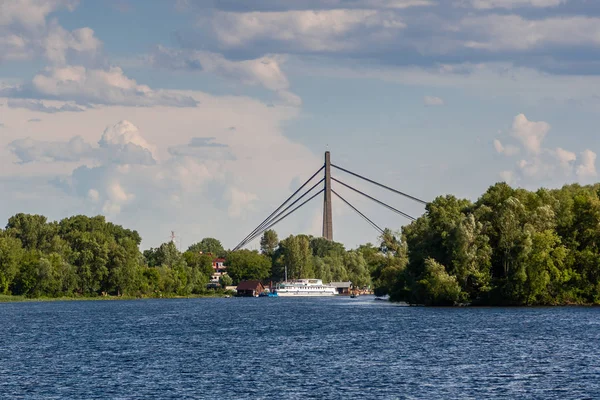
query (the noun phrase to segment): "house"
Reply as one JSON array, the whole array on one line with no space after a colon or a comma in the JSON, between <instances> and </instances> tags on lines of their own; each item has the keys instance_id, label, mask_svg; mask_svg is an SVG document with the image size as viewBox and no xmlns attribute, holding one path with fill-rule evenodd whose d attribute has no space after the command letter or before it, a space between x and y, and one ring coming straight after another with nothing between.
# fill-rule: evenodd
<instances>
[{"instance_id":1,"label":"house","mask_svg":"<svg viewBox=\"0 0 600 400\"><path fill-rule=\"evenodd\" d=\"M330 282L329 285L335 287L339 295L349 295L351 291L352 284L349 280L348 282Z\"/></svg>"},{"instance_id":2,"label":"house","mask_svg":"<svg viewBox=\"0 0 600 400\"><path fill-rule=\"evenodd\" d=\"M205 253L199 252L202 254L207 255L212 257L212 264L213 272L211 276L210 282L213 286L218 285L221 277L222 276L227 274L227 268L224 264L226 260L224 258L214 257L212 253Z\"/></svg>"},{"instance_id":3,"label":"house","mask_svg":"<svg viewBox=\"0 0 600 400\"><path fill-rule=\"evenodd\" d=\"M261 282L257 280L250 280L248 281L244 281L240 282L237 286L237 295L244 297L256 297L265 290L265 289Z\"/></svg>"}]
</instances>

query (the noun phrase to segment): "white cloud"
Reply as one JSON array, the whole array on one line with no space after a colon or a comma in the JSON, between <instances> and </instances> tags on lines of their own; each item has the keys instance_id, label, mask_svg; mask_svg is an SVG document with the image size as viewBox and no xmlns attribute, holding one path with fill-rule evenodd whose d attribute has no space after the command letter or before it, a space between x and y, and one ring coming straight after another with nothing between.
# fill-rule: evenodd
<instances>
[{"instance_id":1,"label":"white cloud","mask_svg":"<svg viewBox=\"0 0 600 400\"><path fill-rule=\"evenodd\" d=\"M477 9L490 9L499 8L510 9L522 7L535 7L537 8L554 7L567 2L567 0L470 0L469 2L471 6Z\"/></svg>"},{"instance_id":2,"label":"white cloud","mask_svg":"<svg viewBox=\"0 0 600 400\"><path fill-rule=\"evenodd\" d=\"M581 153L581 164L577 168L576 172L578 177L583 178L591 178L597 176L597 172L595 164L597 156L597 154L591 150L587 149Z\"/></svg>"},{"instance_id":3,"label":"white cloud","mask_svg":"<svg viewBox=\"0 0 600 400\"><path fill-rule=\"evenodd\" d=\"M513 156L519 153L520 149L519 148L515 146L509 145L504 146L498 139L495 139L493 143L494 143L494 147L498 153L503 154L507 156Z\"/></svg>"},{"instance_id":4,"label":"white cloud","mask_svg":"<svg viewBox=\"0 0 600 400\"><path fill-rule=\"evenodd\" d=\"M121 165L135 164L144 165L151 165L155 163L154 155L156 151L156 147L150 144L141 136L137 127L130 122L124 120L112 126L107 127L98 143L99 147L93 147L80 136L75 137L66 142L52 142L35 140L31 138L17 139L9 144L8 148L18 159L21 164L39 162L45 163L60 162L74 162L86 159L95 161L104 164L109 163Z\"/></svg>"},{"instance_id":5,"label":"white cloud","mask_svg":"<svg viewBox=\"0 0 600 400\"><path fill-rule=\"evenodd\" d=\"M81 28L70 32L59 26L55 26L43 40L43 45L46 57L49 61L55 64L65 65L67 62L67 55L70 50L79 54L86 54L92 57L98 53L102 46L102 42L95 37L93 29L87 28Z\"/></svg>"},{"instance_id":6,"label":"white cloud","mask_svg":"<svg viewBox=\"0 0 600 400\"><path fill-rule=\"evenodd\" d=\"M156 155L156 146L150 144L141 134L137 126L126 120L122 120L116 124L105 129L99 143L100 147L107 148L123 148L128 145L131 144L141 147L143 149L147 150L154 155Z\"/></svg>"},{"instance_id":7,"label":"white cloud","mask_svg":"<svg viewBox=\"0 0 600 400\"><path fill-rule=\"evenodd\" d=\"M471 39L464 42L465 47L494 51L513 50L527 50L549 44L562 46L577 45L592 45L596 46L600 44L600 18L580 16L550 18L535 20L526 19L518 15L501 15L493 14L489 15L465 17L460 23L460 30L467 32L476 39Z\"/></svg>"},{"instance_id":8,"label":"white cloud","mask_svg":"<svg viewBox=\"0 0 600 400\"><path fill-rule=\"evenodd\" d=\"M48 68L41 74L36 75L30 84L6 88L0 91L0 96L24 98L44 98L68 101L73 101L84 104L100 104L140 106L166 105L176 107L194 107L198 104L191 97L160 90L152 90L149 86L139 84L134 80L126 77L120 67L112 67L107 70L89 69L82 66L68 66L59 68Z\"/></svg>"},{"instance_id":9,"label":"white cloud","mask_svg":"<svg viewBox=\"0 0 600 400\"><path fill-rule=\"evenodd\" d=\"M559 147L555 151L556 158L558 159L560 165L565 171L570 173L572 171L573 165L577 158L575 153L567 150L565 150Z\"/></svg>"},{"instance_id":10,"label":"white cloud","mask_svg":"<svg viewBox=\"0 0 600 400\"><path fill-rule=\"evenodd\" d=\"M120 213L122 207L130 202L135 198L135 194L127 193L120 183L115 181L110 183L107 188L106 193L107 200L104 203L102 210L105 214L114 215Z\"/></svg>"},{"instance_id":11,"label":"white cloud","mask_svg":"<svg viewBox=\"0 0 600 400\"><path fill-rule=\"evenodd\" d=\"M107 213L112 221L139 230L145 239L144 246L154 246L164 241L163 233L175 229L188 244L210 235L220 238L228 246L234 246L289 194L290 182L307 179L323 162L304 146L293 142L282 134L282 126L298 115L298 109L290 107L272 107L247 97L213 96L199 92L181 92L175 94L192 97L203 106L195 108L103 106L89 108L85 112L46 114L41 122L32 125L27 120L40 114L24 108L0 108L6 126L0 135L0 181L9 196L0 196L0 209L4 218L23 210L32 210L56 218L79 213ZM21 159L6 147L22 137L26 131L32 142L29 155L22 164L15 164ZM74 135L79 135L92 147L91 156L78 156L78 152L69 151L68 144ZM277 231L283 235L291 233L306 222L293 215ZM149 149L156 148L154 163L141 162L130 153L120 154L129 147L151 156ZM108 122L110 131L123 133L122 137L105 136L106 148L93 143L101 142ZM127 134L126 123L114 123L125 119L136 127L135 135ZM48 146L39 146L50 139L58 144L59 150L48 151ZM205 148L206 157L192 151ZM27 196L28 201L18 200L19 196ZM62 157L78 161L59 161Z\"/></svg>"},{"instance_id":12,"label":"white cloud","mask_svg":"<svg viewBox=\"0 0 600 400\"><path fill-rule=\"evenodd\" d=\"M253 12L246 13L224 12L218 12L212 18L211 23L220 43L225 46L235 48L242 47L248 43L266 40L284 43L301 50L307 50L321 52L347 51L359 48L370 42L381 42L390 38L389 32L405 29L406 24L393 13L374 10L360 9L336 9L319 11Z\"/></svg>"},{"instance_id":13,"label":"white cloud","mask_svg":"<svg viewBox=\"0 0 600 400\"><path fill-rule=\"evenodd\" d=\"M229 205L228 212L230 217L235 218L242 216L243 212L248 210L249 208L252 209L252 203L257 200L258 200L258 196L254 193L242 191L235 187L231 187L229 191Z\"/></svg>"},{"instance_id":14,"label":"white cloud","mask_svg":"<svg viewBox=\"0 0 600 400\"><path fill-rule=\"evenodd\" d=\"M541 151L541 146L544 139L551 127L549 124L543 121L537 122L528 120L524 114L519 114L514 119L512 127L511 135L522 143L526 151L533 154L539 154Z\"/></svg>"},{"instance_id":15,"label":"white cloud","mask_svg":"<svg viewBox=\"0 0 600 400\"><path fill-rule=\"evenodd\" d=\"M281 69L281 65L284 61L283 56L266 56L256 59L237 61L230 61L219 54L202 51L170 49L159 45L150 58L152 63L156 66L172 69L195 70L214 74L222 77L231 82L240 82L246 85L259 85L277 94L285 103L296 106L301 105L301 98L289 91L290 85L286 76Z\"/></svg>"},{"instance_id":16,"label":"white cloud","mask_svg":"<svg viewBox=\"0 0 600 400\"><path fill-rule=\"evenodd\" d=\"M445 104L444 100L442 98L433 96L425 96L424 99L424 104L427 106L441 106Z\"/></svg>"},{"instance_id":17,"label":"white cloud","mask_svg":"<svg viewBox=\"0 0 600 400\"><path fill-rule=\"evenodd\" d=\"M543 146L543 141L550 129L550 125L543 121L529 121L524 114L518 114L513 121L512 136L519 140L526 151L526 157L517 162L515 171L505 170L500 173L501 177L508 183L514 183L518 181L523 181L537 186L554 182L558 179L562 182L566 179L583 179L597 176L595 164L596 154L589 149L581 153L581 161L577 164L577 155L573 152L560 147L554 149L550 149ZM494 140L494 147L499 154L513 155L518 152L520 148L505 146L498 140Z\"/></svg>"},{"instance_id":18,"label":"white cloud","mask_svg":"<svg viewBox=\"0 0 600 400\"><path fill-rule=\"evenodd\" d=\"M4 0L0 5L0 60L24 60L31 59L44 55L47 60L54 64L65 65L68 56L72 55L76 57L83 56L95 59L101 48L102 42L95 37L92 29L86 27L70 31L66 30L53 20L47 23L47 18L50 13L65 8L72 11L77 6L77 1L46 0Z\"/></svg>"}]
</instances>

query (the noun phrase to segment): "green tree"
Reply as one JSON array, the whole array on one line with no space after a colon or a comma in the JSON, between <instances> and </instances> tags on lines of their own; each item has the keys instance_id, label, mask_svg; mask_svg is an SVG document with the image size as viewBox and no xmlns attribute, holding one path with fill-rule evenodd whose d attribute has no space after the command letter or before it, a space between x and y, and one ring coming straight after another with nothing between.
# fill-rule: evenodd
<instances>
[{"instance_id":1,"label":"green tree","mask_svg":"<svg viewBox=\"0 0 600 400\"><path fill-rule=\"evenodd\" d=\"M243 280L263 280L269 277L271 269L271 260L266 256L255 251L245 250L246 249L230 252L226 260L227 270L234 283L238 283Z\"/></svg>"},{"instance_id":2,"label":"green tree","mask_svg":"<svg viewBox=\"0 0 600 400\"><path fill-rule=\"evenodd\" d=\"M219 282L222 288L223 288L234 285L233 284L233 280L229 275L225 274L220 277Z\"/></svg>"},{"instance_id":3,"label":"green tree","mask_svg":"<svg viewBox=\"0 0 600 400\"><path fill-rule=\"evenodd\" d=\"M269 257L273 256L279 244L279 240L277 234L274 230L268 229L270 230L265 231L262 236L260 242L261 249L261 253Z\"/></svg>"},{"instance_id":4,"label":"green tree","mask_svg":"<svg viewBox=\"0 0 600 400\"><path fill-rule=\"evenodd\" d=\"M438 263L432 259L425 260L425 272L422 278L418 281L416 289L414 293L415 297L414 302L421 304L437 306L445 306L454 305L461 300L461 288L457 281L456 277L449 275L443 265Z\"/></svg>"},{"instance_id":5,"label":"green tree","mask_svg":"<svg viewBox=\"0 0 600 400\"><path fill-rule=\"evenodd\" d=\"M0 294L9 294L9 288L13 282L15 277L19 271L19 267L23 256L23 250L19 239L11 237L0 231Z\"/></svg>"},{"instance_id":6,"label":"green tree","mask_svg":"<svg viewBox=\"0 0 600 400\"><path fill-rule=\"evenodd\" d=\"M224 257L228 254L224 249L220 241L214 238L205 238L201 240L201 241L190 246L187 251L197 252L210 253L218 257Z\"/></svg>"}]
</instances>

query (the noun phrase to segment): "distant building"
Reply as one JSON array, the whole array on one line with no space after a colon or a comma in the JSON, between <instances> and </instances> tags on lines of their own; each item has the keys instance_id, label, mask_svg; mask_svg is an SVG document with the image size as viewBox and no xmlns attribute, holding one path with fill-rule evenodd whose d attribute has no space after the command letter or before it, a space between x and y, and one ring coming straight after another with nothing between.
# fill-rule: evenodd
<instances>
[{"instance_id":1,"label":"distant building","mask_svg":"<svg viewBox=\"0 0 600 400\"><path fill-rule=\"evenodd\" d=\"M261 282L257 280L251 280L247 281L243 281L237 285L237 292L238 296L247 297L256 297L262 293L265 289Z\"/></svg>"},{"instance_id":2,"label":"distant building","mask_svg":"<svg viewBox=\"0 0 600 400\"><path fill-rule=\"evenodd\" d=\"M224 264L226 260L223 258L214 257L212 253L205 253L199 252L202 254L208 255L212 257L212 264L213 272L211 276L210 283L213 286L218 284L222 275L227 275L227 268Z\"/></svg>"},{"instance_id":3,"label":"distant building","mask_svg":"<svg viewBox=\"0 0 600 400\"><path fill-rule=\"evenodd\" d=\"M329 285L335 287L339 295L349 295L351 291L352 283L348 281L349 282L330 282Z\"/></svg>"}]
</instances>

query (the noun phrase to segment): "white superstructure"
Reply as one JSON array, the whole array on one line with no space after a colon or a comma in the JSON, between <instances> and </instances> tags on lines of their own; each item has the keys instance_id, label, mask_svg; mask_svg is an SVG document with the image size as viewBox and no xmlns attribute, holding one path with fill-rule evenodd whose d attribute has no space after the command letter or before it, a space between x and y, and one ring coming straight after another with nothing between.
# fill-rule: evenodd
<instances>
[{"instance_id":1,"label":"white superstructure","mask_svg":"<svg viewBox=\"0 0 600 400\"><path fill-rule=\"evenodd\" d=\"M276 292L278 296L288 296L290 297L295 296L299 297L306 296L333 296L337 294L337 289L332 286L323 284L322 280L318 279L301 279L279 284L276 288Z\"/></svg>"}]
</instances>

